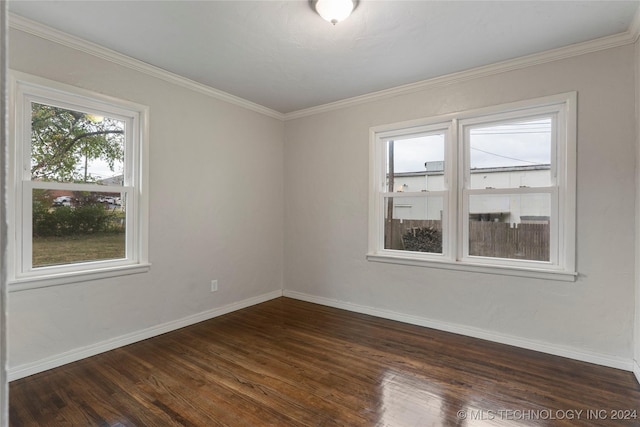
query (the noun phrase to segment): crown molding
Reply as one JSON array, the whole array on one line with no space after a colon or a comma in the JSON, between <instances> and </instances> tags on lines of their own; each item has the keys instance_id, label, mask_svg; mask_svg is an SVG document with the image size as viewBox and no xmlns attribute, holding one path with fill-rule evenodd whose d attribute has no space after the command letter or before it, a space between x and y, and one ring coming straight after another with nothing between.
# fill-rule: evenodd
<instances>
[{"instance_id":1,"label":"crown molding","mask_svg":"<svg viewBox=\"0 0 640 427\"><path fill-rule=\"evenodd\" d=\"M632 37L634 44L640 37L640 5L636 11L636 12L627 32Z\"/></svg>"},{"instance_id":2,"label":"crown molding","mask_svg":"<svg viewBox=\"0 0 640 427\"><path fill-rule=\"evenodd\" d=\"M280 120L284 120L284 114L274 110L228 93L196 82L184 77L96 44L71 35L15 14L9 12L9 27L65 46L94 56L125 67L151 76L182 87L231 104Z\"/></svg>"},{"instance_id":3,"label":"crown molding","mask_svg":"<svg viewBox=\"0 0 640 427\"><path fill-rule=\"evenodd\" d=\"M547 63L635 43L640 35L640 8L629 29L623 33L596 39L563 47L500 62L455 73L445 75L425 80L346 99L284 114L284 121L296 119L371 102L382 100L427 89L458 83Z\"/></svg>"},{"instance_id":4,"label":"crown molding","mask_svg":"<svg viewBox=\"0 0 640 427\"><path fill-rule=\"evenodd\" d=\"M228 93L194 81L96 44L9 12L9 27L83 52L197 92L282 121L291 120L376 101L382 100L431 88L463 82L578 56L634 43L640 38L640 9L639 7L628 30L622 33L505 61L395 87L287 113L282 113Z\"/></svg>"}]
</instances>

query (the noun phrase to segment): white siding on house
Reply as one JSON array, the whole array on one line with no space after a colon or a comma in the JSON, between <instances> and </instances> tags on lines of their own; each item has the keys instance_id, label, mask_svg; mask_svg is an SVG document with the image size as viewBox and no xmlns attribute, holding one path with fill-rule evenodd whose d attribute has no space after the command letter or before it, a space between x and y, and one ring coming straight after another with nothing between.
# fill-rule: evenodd
<instances>
[{"instance_id":1,"label":"white siding on house","mask_svg":"<svg viewBox=\"0 0 640 427\"><path fill-rule=\"evenodd\" d=\"M470 179L470 188L516 188L524 186L527 187L542 187L550 185L550 170L548 166L536 166L532 167L496 168L471 170Z\"/></svg>"},{"instance_id":2,"label":"white siding on house","mask_svg":"<svg viewBox=\"0 0 640 427\"><path fill-rule=\"evenodd\" d=\"M443 202L442 197L435 196L424 198L394 197L394 203L393 218L398 219L407 219L438 220L442 220Z\"/></svg>"},{"instance_id":3,"label":"white siding on house","mask_svg":"<svg viewBox=\"0 0 640 427\"><path fill-rule=\"evenodd\" d=\"M497 219L501 222L516 224L523 222L523 217L550 217L550 200L547 194L534 195L518 195L482 196L472 197L470 201L470 214L478 215L483 214L490 214L491 220ZM537 167L493 168L473 170L470 176L471 188L508 188L548 186L550 179L550 171L548 166L535 166ZM394 219L419 219L440 220L443 207L442 198L411 198L394 197ZM426 172L420 172L396 174L394 180L394 188L396 192L411 192L436 191L444 189L444 175L440 172Z\"/></svg>"}]
</instances>

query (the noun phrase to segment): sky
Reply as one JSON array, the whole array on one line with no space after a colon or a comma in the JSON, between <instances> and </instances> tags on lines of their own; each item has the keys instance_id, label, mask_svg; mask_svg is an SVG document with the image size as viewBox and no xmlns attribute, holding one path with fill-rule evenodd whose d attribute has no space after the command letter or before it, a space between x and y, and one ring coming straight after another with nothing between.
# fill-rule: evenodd
<instances>
[{"instance_id":1,"label":"sky","mask_svg":"<svg viewBox=\"0 0 640 427\"><path fill-rule=\"evenodd\" d=\"M88 162L88 173L95 177L101 179L108 178L124 174L123 173L123 165L120 161L114 165L114 171L111 171L107 162L98 159ZM84 170L83 164L80 169Z\"/></svg>"},{"instance_id":2,"label":"sky","mask_svg":"<svg viewBox=\"0 0 640 427\"><path fill-rule=\"evenodd\" d=\"M545 118L498 125L484 125L472 127L470 131L470 168L478 168L520 166L551 163L551 118ZM395 173L425 171L425 162L444 160L444 134L416 137L409 139L396 140L394 144Z\"/></svg>"},{"instance_id":3,"label":"sky","mask_svg":"<svg viewBox=\"0 0 640 427\"><path fill-rule=\"evenodd\" d=\"M470 140L471 168L478 168L520 166L540 164L550 164L551 140L551 118L506 124L474 126L470 132ZM435 134L398 140L394 142L395 173L425 171L425 162L444 161L444 151L445 147L443 134ZM89 172L92 176L104 179L122 174L123 167L122 163L115 164L114 171L110 170L107 163L99 159L89 162Z\"/></svg>"}]
</instances>

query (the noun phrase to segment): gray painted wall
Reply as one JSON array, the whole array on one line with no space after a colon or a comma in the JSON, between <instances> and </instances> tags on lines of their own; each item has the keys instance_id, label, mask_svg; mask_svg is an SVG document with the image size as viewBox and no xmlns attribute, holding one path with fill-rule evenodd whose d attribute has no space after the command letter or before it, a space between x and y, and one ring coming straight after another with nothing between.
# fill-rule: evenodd
<instances>
[{"instance_id":1,"label":"gray painted wall","mask_svg":"<svg viewBox=\"0 0 640 427\"><path fill-rule=\"evenodd\" d=\"M0 0L0 426L8 425L8 395L7 372L7 353L6 338L7 334L6 313L6 302L7 298L6 289L7 234L6 213L7 206L6 199L6 183L7 123L7 44L7 1Z\"/></svg>"},{"instance_id":2,"label":"gray painted wall","mask_svg":"<svg viewBox=\"0 0 640 427\"><path fill-rule=\"evenodd\" d=\"M636 147L634 104L634 46L629 45L461 82L457 82L285 122L285 289L298 295L348 303L382 312L399 313L453 328L473 328L487 336L510 337L542 347L555 348L630 367L633 354L634 292L635 163ZM570 283L369 262L364 258L367 251L369 140L369 127L562 93L578 91L577 282Z\"/></svg>"},{"instance_id":3,"label":"gray painted wall","mask_svg":"<svg viewBox=\"0 0 640 427\"><path fill-rule=\"evenodd\" d=\"M283 122L274 119L43 39L12 29L10 35L9 68L150 106L150 179L149 258L152 265L150 273L9 293L9 363L12 370L96 344L271 292L282 289L283 225ZM219 292L210 293L211 279L219 279Z\"/></svg>"}]
</instances>

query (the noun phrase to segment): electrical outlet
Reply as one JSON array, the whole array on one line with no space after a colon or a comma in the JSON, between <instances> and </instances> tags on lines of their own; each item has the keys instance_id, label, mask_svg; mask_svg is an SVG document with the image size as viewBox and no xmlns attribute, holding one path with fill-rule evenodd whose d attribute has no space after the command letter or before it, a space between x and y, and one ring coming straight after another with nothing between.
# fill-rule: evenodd
<instances>
[{"instance_id":1,"label":"electrical outlet","mask_svg":"<svg viewBox=\"0 0 640 427\"><path fill-rule=\"evenodd\" d=\"M212 280L211 283L211 292L216 292L218 289L218 280Z\"/></svg>"}]
</instances>

